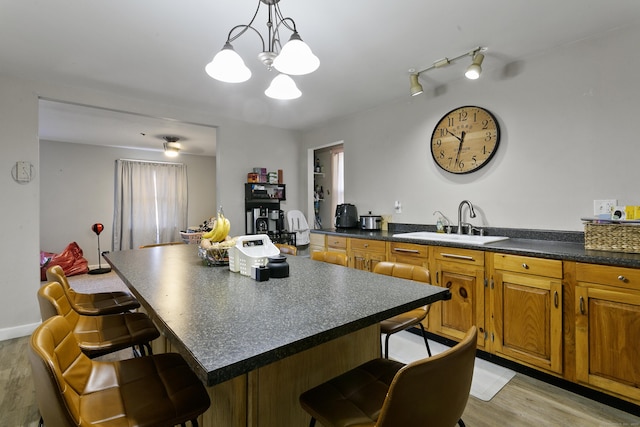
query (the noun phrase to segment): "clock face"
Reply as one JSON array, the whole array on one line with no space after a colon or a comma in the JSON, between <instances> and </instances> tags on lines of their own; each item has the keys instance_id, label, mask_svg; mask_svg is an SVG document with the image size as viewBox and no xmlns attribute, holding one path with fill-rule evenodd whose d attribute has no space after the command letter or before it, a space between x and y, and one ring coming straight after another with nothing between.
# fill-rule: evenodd
<instances>
[{"instance_id":1,"label":"clock face","mask_svg":"<svg viewBox=\"0 0 640 427\"><path fill-rule=\"evenodd\" d=\"M486 165L496 152L499 144L500 136L499 126L493 114L483 108L475 106L464 106L453 110L445 115L438 123L434 129L431 139L431 153L436 164L446 171L457 174L466 174L477 170Z\"/></svg>"}]
</instances>

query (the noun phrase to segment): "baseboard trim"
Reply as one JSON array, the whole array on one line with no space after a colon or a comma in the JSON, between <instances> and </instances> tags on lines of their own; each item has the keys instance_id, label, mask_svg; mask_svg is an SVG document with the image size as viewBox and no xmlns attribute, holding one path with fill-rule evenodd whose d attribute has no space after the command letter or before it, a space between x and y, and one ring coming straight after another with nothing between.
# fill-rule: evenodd
<instances>
[{"instance_id":1,"label":"baseboard trim","mask_svg":"<svg viewBox=\"0 0 640 427\"><path fill-rule=\"evenodd\" d=\"M10 339L19 338L30 335L40 324L40 322L36 323L17 326L15 327L0 329L0 341L8 340Z\"/></svg>"}]
</instances>

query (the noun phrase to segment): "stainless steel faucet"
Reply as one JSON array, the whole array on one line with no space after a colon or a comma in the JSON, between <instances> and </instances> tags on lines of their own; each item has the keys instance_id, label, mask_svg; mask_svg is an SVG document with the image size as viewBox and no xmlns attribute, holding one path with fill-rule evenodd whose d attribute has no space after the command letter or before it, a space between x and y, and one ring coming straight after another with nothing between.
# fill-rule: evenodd
<instances>
[{"instance_id":1,"label":"stainless steel faucet","mask_svg":"<svg viewBox=\"0 0 640 427\"><path fill-rule=\"evenodd\" d=\"M469 213L470 218L475 218L476 216L473 206L470 201L466 200L464 200L459 204L458 213L458 223L457 234L463 234L462 231L463 226L462 219L462 209L465 204L469 207L469 209L470 215Z\"/></svg>"}]
</instances>

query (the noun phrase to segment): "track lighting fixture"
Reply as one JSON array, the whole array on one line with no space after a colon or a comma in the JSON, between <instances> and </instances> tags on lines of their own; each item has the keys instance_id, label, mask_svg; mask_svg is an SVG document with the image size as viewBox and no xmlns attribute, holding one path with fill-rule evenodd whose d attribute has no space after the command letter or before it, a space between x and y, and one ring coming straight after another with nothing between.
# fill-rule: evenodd
<instances>
[{"instance_id":1,"label":"track lighting fixture","mask_svg":"<svg viewBox=\"0 0 640 427\"><path fill-rule=\"evenodd\" d=\"M179 137L170 136L166 136L162 139L165 139L164 148L165 155L168 157L177 157L181 149L181 144L177 141L179 141Z\"/></svg>"},{"instance_id":2,"label":"track lighting fixture","mask_svg":"<svg viewBox=\"0 0 640 427\"><path fill-rule=\"evenodd\" d=\"M423 93L423 88L419 81L419 75L435 68L441 68L451 64L453 62L467 56L472 56L472 64L466 69L465 76L469 79L476 80L480 75L482 70L481 66L484 58L484 53L487 49L486 47L478 47L463 54L450 59L446 57L436 61L430 66L420 71L410 70L410 93L412 97Z\"/></svg>"},{"instance_id":3,"label":"track lighting fixture","mask_svg":"<svg viewBox=\"0 0 640 427\"><path fill-rule=\"evenodd\" d=\"M253 75L238 53L235 52L231 43L241 36L249 29L254 31L260 38L262 42L262 51L258 54L258 58L270 71L274 68L279 72L265 92L267 96L277 99L294 99L300 97L301 93L291 76L308 74L316 70L319 66L320 61L312 52L308 45L303 42L296 28L296 24L292 18L283 16L278 5L280 0L258 0L258 6L249 24L235 26L230 30L227 40L222 49L205 68L206 72L213 78L223 82L238 83L248 80ZM253 25L262 4L266 4L268 9L267 32L266 40ZM288 42L282 46L279 31L282 26L292 32Z\"/></svg>"},{"instance_id":4,"label":"track lighting fixture","mask_svg":"<svg viewBox=\"0 0 640 427\"><path fill-rule=\"evenodd\" d=\"M485 56L481 53L476 53L473 58L473 63L466 69L465 76L469 79L474 80L480 77L482 70L481 65Z\"/></svg>"},{"instance_id":5,"label":"track lighting fixture","mask_svg":"<svg viewBox=\"0 0 640 427\"><path fill-rule=\"evenodd\" d=\"M419 83L418 78L418 74L414 73L413 72L410 76L410 80L411 84L410 89L411 96L415 96L423 93L423 88L421 84Z\"/></svg>"}]
</instances>

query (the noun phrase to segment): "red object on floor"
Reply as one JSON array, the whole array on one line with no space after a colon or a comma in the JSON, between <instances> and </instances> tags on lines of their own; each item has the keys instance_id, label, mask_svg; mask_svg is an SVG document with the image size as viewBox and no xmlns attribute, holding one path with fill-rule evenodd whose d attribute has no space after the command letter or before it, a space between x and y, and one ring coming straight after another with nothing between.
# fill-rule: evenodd
<instances>
[{"instance_id":1,"label":"red object on floor","mask_svg":"<svg viewBox=\"0 0 640 427\"><path fill-rule=\"evenodd\" d=\"M63 270L66 276L89 273L88 262L83 256L83 252L76 242L72 242L59 254L41 251L41 259L40 263L41 267L41 281L46 280L46 270L53 265L59 265Z\"/></svg>"}]
</instances>

